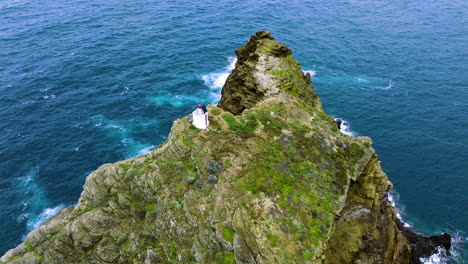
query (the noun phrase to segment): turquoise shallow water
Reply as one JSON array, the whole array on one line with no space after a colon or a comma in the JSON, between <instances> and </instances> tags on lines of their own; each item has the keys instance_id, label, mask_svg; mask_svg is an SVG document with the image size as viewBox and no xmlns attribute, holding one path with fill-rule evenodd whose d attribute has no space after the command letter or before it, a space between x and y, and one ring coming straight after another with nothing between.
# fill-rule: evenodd
<instances>
[{"instance_id":1,"label":"turquoise shallow water","mask_svg":"<svg viewBox=\"0 0 468 264\"><path fill-rule=\"evenodd\" d=\"M165 140L173 120L189 113L196 103L216 103L219 98L220 87L235 56L233 51L245 42L256 30L267 29L275 37L289 46L304 69L314 73L313 82L329 114L347 120L353 133L372 137L384 169L395 186L395 199L404 219L418 231L429 235L447 231L456 235L455 263L466 259L468 224L467 166L468 162L467 141L468 79L466 62L468 57L467 36L467 4L463 1L336 1L167 1L137 0L123 1L3 0L0 4L0 241L0 254L20 243L26 234L60 209L77 203L86 175L102 164L140 155L154 148Z\"/></svg>"}]
</instances>

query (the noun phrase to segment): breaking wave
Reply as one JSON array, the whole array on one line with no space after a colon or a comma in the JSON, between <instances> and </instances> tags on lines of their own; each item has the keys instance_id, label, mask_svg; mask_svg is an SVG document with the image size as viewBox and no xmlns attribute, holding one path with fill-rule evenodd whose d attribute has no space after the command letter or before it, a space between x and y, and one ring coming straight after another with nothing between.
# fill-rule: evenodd
<instances>
[{"instance_id":1,"label":"breaking wave","mask_svg":"<svg viewBox=\"0 0 468 264\"><path fill-rule=\"evenodd\" d=\"M316 75L316 71L314 70L303 70L304 74L309 73L311 77L315 76Z\"/></svg>"},{"instance_id":2,"label":"breaking wave","mask_svg":"<svg viewBox=\"0 0 468 264\"><path fill-rule=\"evenodd\" d=\"M445 232L449 233L452 237L451 238L451 247L449 253L444 249L446 248L438 247L436 253L426 258L420 258L421 263L426 264L438 264L459 263L463 263L463 257L464 259L463 250L464 244L466 239L462 232L458 231L444 230L439 230L439 232L435 232L441 234ZM405 227L409 228L413 228L415 226L413 224L403 220L402 214L405 215L405 207L399 202L399 194L393 190L388 193L388 199L392 206L397 212L397 218L402 222Z\"/></svg>"},{"instance_id":3,"label":"breaking wave","mask_svg":"<svg viewBox=\"0 0 468 264\"><path fill-rule=\"evenodd\" d=\"M26 222L27 232L28 233L36 229L42 224L66 206L62 204L52 207L48 199L47 198L45 189L37 183L37 176L39 171L39 167L36 167L24 176L17 179L16 191L21 200L20 203L22 207L22 213L17 218L18 223Z\"/></svg>"},{"instance_id":4,"label":"breaking wave","mask_svg":"<svg viewBox=\"0 0 468 264\"><path fill-rule=\"evenodd\" d=\"M220 100L221 96L221 90L225 83L229 75L235 67L236 61L237 63L237 58L235 57L228 57L227 60L229 64L221 71L202 75L202 81L203 79L205 85L212 89L211 97L214 100L213 103L217 103Z\"/></svg>"},{"instance_id":5,"label":"breaking wave","mask_svg":"<svg viewBox=\"0 0 468 264\"><path fill-rule=\"evenodd\" d=\"M405 207L399 204L397 207L397 202L399 199L399 194L392 190L388 195L388 199L392 206L397 212L397 218L403 223L405 227L409 228L413 227L411 226L413 225L403 220L401 213L404 213L405 209Z\"/></svg>"},{"instance_id":6,"label":"breaking wave","mask_svg":"<svg viewBox=\"0 0 468 264\"><path fill-rule=\"evenodd\" d=\"M345 120L341 118L335 118L333 119L337 122L341 122L340 128L340 132L349 136L355 136L355 135L351 130L349 123Z\"/></svg>"},{"instance_id":7,"label":"breaking wave","mask_svg":"<svg viewBox=\"0 0 468 264\"><path fill-rule=\"evenodd\" d=\"M27 223L28 231L29 232L35 229L36 229L50 218L55 215L61 210L66 207L64 204L60 204L56 206L51 208L47 208L42 211L39 215L32 219L29 219Z\"/></svg>"},{"instance_id":8,"label":"breaking wave","mask_svg":"<svg viewBox=\"0 0 468 264\"><path fill-rule=\"evenodd\" d=\"M419 260L424 264L439 264L460 263L464 263L464 257L465 257L463 253L465 240L468 241L468 240L460 231L452 232L448 231L451 235L451 247L448 253L443 247L438 247L436 253L426 258L420 258Z\"/></svg>"}]
</instances>

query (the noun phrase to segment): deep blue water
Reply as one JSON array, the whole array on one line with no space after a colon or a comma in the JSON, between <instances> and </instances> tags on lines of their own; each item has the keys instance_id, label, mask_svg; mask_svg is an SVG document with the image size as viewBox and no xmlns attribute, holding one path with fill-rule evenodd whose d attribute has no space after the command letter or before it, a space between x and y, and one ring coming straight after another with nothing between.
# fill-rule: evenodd
<instances>
[{"instance_id":1,"label":"deep blue water","mask_svg":"<svg viewBox=\"0 0 468 264\"><path fill-rule=\"evenodd\" d=\"M227 1L81 0L75 1L53 0L0 0L0 255L20 243L26 234L60 209L76 203L87 175L102 164L140 155L160 144L166 139L173 120L189 113L196 103L216 103L219 98L220 88L235 55L234 50L246 42L251 34L261 29L269 30L273 36L290 47L303 69L315 72L313 82L327 112L348 121L354 134L371 136L384 168L394 185L397 204L405 220L420 232L430 235L446 231L456 235L456 261L462 263L467 246L468 220L467 136L468 84L467 64L468 52L468 5L464 0L440 1L369 1Z\"/></svg>"}]
</instances>

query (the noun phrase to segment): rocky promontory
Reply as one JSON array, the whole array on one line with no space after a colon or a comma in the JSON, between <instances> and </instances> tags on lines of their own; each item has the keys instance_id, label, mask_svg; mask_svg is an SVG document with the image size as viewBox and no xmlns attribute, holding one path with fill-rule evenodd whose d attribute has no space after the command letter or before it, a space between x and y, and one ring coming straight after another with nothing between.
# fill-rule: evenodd
<instances>
[{"instance_id":1,"label":"rocky promontory","mask_svg":"<svg viewBox=\"0 0 468 264\"><path fill-rule=\"evenodd\" d=\"M238 60L222 91L222 97L218 105L209 105L210 127L206 130L199 130L192 125L188 116L175 120L168 139L152 152L140 157L103 165L88 176L77 205L64 209L28 235L23 243L0 258L0 263L208 263L420 263L419 258L433 254L439 246L450 248L450 236L446 234L429 238L419 236L402 225L388 199L388 193L392 186L381 167L369 137L351 137L341 133L332 117L326 114L311 82L309 74L304 74L290 49L270 36L269 32L259 31L244 45L236 51Z\"/></svg>"}]
</instances>

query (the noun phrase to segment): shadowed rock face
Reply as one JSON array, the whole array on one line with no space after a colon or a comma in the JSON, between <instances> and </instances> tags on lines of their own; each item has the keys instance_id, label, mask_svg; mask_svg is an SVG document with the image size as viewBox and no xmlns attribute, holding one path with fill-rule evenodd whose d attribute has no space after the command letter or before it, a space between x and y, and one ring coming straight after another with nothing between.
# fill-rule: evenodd
<instances>
[{"instance_id":1,"label":"shadowed rock face","mask_svg":"<svg viewBox=\"0 0 468 264\"><path fill-rule=\"evenodd\" d=\"M102 166L88 176L77 205L64 209L26 237L26 241L0 258L0 263L83 263L346 263L419 263L419 257L426 257L434 252L437 246L450 247L450 236L445 234L437 237L424 238L403 227L396 217L396 212L387 199L391 184L381 168L370 139L366 137L350 137L339 132L336 122L325 113L310 81L310 75L305 75L287 47L273 39L267 31L259 31L237 51L238 61L222 92L222 98L218 106L208 106L210 114L210 128L206 130L195 129L187 117L175 120L167 141L154 151L143 156Z\"/></svg>"}]
</instances>

